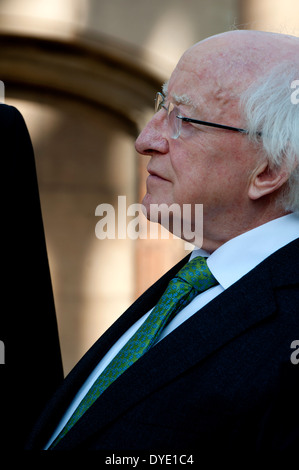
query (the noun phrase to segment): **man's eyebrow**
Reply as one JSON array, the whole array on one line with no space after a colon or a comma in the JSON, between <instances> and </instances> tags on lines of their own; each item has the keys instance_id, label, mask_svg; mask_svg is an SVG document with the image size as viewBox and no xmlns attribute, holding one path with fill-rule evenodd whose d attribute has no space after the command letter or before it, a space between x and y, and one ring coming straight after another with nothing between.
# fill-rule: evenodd
<instances>
[{"instance_id":1,"label":"man's eyebrow","mask_svg":"<svg viewBox=\"0 0 299 470\"><path fill-rule=\"evenodd\" d=\"M172 96L176 104L193 105L191 98L186 94L180 95L173 93Z\"/></svg>"},{"instance_id":2,"label":"man's eyebrow","mask_svg":"<svg viewBox=\"0 0 299 470\"><path fill-rule=\"evenodd\" d=\"M164 96L167 97L168 91L168 81L164 83L162 87L162 91Z\"/></svg>"},{"instance_id":3,"label":"man's eyebrow","mask_svg":"<svg viewBox=\"0 0 299 470\"><path fill-rule=\"evenodd\" d=\"M187 94L179 95L176 93L172 93L171 96L177 105L182 104L188 105L192 105L193 104L191 99ZM162 91L165 97L167 98L168 92L168 81L164 83L162 87Z\"/></svg>"}]
</instances>

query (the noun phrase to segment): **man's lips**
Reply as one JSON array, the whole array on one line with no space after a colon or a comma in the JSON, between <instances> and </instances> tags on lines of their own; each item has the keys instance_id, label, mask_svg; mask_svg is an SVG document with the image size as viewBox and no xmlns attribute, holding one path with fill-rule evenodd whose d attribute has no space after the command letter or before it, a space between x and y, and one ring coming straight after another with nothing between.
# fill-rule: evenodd
<instances>
[{"instance_id":1,"label":"man's lips","mask_svg":"<svg viewBox=\"0 0 299 470\"><path fill-rule=\"evenodd\" d=\"M166 181L170 181L168 179L164 177L161 173L156 171L149 168L147 168L147 170L150 176L153 177L161 179Z\"/></svg>"}]
</instances>

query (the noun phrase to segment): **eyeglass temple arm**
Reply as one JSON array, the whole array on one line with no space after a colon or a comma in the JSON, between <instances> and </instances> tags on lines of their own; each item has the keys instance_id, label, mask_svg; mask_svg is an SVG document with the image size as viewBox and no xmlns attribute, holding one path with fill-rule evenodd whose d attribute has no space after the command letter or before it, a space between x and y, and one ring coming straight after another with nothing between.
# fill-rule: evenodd
<instances>
[{"instance_id":1,"label":"eyeglass temple arm","mask_svg":"<svg viewBox=\"0 0 299 470\"><path fill-rule=\"evenodd\" d=\"M248 134L248 131L244 129L238 128L233 127L220 124L213 123L194 119L185 117L179 115L176 117L186 122L188 122L200 124L212 127L235 131Z\"/></svg>"}]
</instances>

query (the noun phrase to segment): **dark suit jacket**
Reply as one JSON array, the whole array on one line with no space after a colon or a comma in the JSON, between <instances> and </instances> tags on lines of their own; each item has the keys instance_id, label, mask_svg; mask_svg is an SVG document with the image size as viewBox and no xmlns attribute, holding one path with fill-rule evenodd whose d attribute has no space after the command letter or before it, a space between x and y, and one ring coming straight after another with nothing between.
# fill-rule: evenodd
<instances>
[{"instance_id":1,"label":"dark suit jacket","mask_svg":"<svg viewBox=\"0 0 299 470\"><path fill-rule=\"evenodd\" d=\"M291 405L286 414L282 413L283 408L287 409L285 398L292 399L295 408L295 398L298 394L298 384L295 380L299 372L299 367L290 362L291 344L299 335L299 244L298 239L277 252L212 301L155 346L109 387L58 445L56 449L76 450L103 449L107 451L124 450L173 451L196 451L200 454L242 451L252 454L273 449L279 452L286 448L291 449L298 444L298 423L294 417L297 412ZM57 423L74 394L109 348L129 326L155 304L165 289L168 282L188 259L184 259L142 295L93 346L69 375L45 411L34 431L28 445L28 449L41 449L54 430ZM276 422L280 412L284 415L284 423Z\"/></svg>"},{"instance_id":2,"label":"dark suit jacket","mask_svg":"<svg viewBox=\"0 0 299 470\"><path fill-rule=\"evenodd\" d=\"M23 118L16 108L1 104L0 109L1 189L1 295L0 340L5 344L5 364L0 364L0 421L1 425L0 450L6 450L11 448L15 450L24 449L25 442L28 438L27 434L60 383L63 379L63 375L54 304L39 197L34 156L30 138Z\"/></svg>"}]
</instances>

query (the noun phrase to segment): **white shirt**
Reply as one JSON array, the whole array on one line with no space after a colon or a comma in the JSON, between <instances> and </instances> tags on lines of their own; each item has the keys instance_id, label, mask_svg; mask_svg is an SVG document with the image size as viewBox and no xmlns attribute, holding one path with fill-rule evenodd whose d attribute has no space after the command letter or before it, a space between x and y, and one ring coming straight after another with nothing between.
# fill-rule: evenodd
<instances>
[{"instance_id":1,"label":"white shirt","mask_svg":"<svg viewBox=\"0 0 299 470\"><path fill-rule=\"evenodd\" d=\"M244 233L230 240L221 246L211 254L201 249L194 249L191 255L190 260L199 255L207 257L207 263L210 270L219 283L219 284L198 295L183 309L176 316L164 329L159 337L160 341L171 332L218 295L245 275L273 253L289 243L299 237L299 211L271 221L252 230ZM80 389L64 415L56 430L45 449L47 448L60 432L96 379L146 319L152 310L152 308L124 333L101 360L87 380Z\"/></svg>"}]
</instances>

